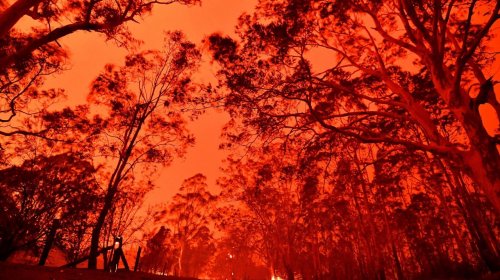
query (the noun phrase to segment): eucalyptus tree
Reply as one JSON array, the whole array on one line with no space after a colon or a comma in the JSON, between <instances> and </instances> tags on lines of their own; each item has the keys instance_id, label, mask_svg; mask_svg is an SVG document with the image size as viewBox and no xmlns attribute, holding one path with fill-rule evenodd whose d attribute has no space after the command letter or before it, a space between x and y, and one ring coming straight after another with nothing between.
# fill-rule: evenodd
<instances>
[{"instance_id":1,"label":"eucalyptus tree","mask_svg":"<svg viewBox=\"0 0 500 280\"><path fill-rule=\"evenodd\" d=\"M483 126L478 107L488 103L499 116L500 108L496 99L492 81L485 72L496 57L488 51L489 38L493 35L492 27L499 18L500 1L310 1L284 0L280 1L260 1L254 14L242 16L238 28L238 41L216 33L208 39L215 60L221 65L220 80L227 90L225 104L235 118L241 117L242 127L254 127L259 134L268 139L271 133L286 130L289 134L314 131L319 135L331 134L366 143L377 143L419 151L447 158L454 166L467 174L480 187L500 214L500 176L500 156L497 150L498 135L489 135ZM469 94L475 91L479 92L476 98ZM248 134L242 133L238 139L242 139Z\"/></svg>"},{"instance_id":2,"label":"eucalyptus tree","mask_svg":"<svg viewBox=\"0 0 500 280\"><path fill-rule=\"evenodd\" d=\"M127 56L124 66L107 65L104 70L94 81L87 101L96 108L101 108L105 114L93 116L95 125L100 127L101 138L95 141L96 152L105 165L101 180L105 182L103 202L99 210L99 214L93 229L91 242L89 268L95 268L101 230L110 211L113 207L118 193L136 190L141 186L133 185L132 189L124 189L125 182L132 180L139 173L143 178L155 171L155 166L169 165L176 156L182 156L187 148L194 143L193 137L187 130L183 109L190 100L195 88L192 84L190 77L196 68L200 55L194 45L186 40L180 32L167 33L163 50L145 51Z\"/></svg>"},{"instance_id":3,"label":"eucalyptus tree","mask_svg":"<svg viewBox=\"0 0 500 280\"><path fill-rule=\"evenodd\" d=\"M215 210L216 197L208 191L205 175L198 173L191 177L184 180L177 194L173 197L172 201L169 205L166 217L176 244L177 254L177 275L182 276L187 276L186 272L198 270L193 267L184 267L185 260L188 255L188 251L192 250L190 258L195 257L193 254L203 255L203 250L196 251L197 247L201 249L211 243L212 231L210 230L211 218ZM192 263L192 265L203 266L204 261L206 265L207 258L198 264ZM210 249L208 246L205 251Z\"/></svg>"}]
</instances>

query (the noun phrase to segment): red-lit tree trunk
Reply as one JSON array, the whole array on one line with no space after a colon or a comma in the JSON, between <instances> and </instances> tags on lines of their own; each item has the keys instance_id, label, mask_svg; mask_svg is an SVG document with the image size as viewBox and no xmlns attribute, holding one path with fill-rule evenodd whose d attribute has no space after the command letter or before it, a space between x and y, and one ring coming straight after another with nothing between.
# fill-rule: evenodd
<instances>
[{"instance_id":1,"label":"red-lit tree trunk","mask_svg":"<svg viewBox=\"0 0 500 280\"><path fill-rule=\"evenodd\" d=\"M354 150L352 159L356 168L355 173L359 179L359 182L362 193L362 199L366 213L368 225L368 233L367 240L370 248L367 249L374 251L370 253L371 257L374 257L373 262L374 272L374 276L378 279L385 279L385 271L384 258L383 254L384 244L380 244L377 239L376 222L374 217L372 208L370 204L369 199L371 195L368 190L367 181L369 177L367 170L361 166L361 162L356 150L355 152Z\"/></svg>"},{"instance_id":2,"label":"red-lit tree trunk","mask_svg":"<svg viewBox=\"0 0 500 280\"><path fill-rule=\"evenodd\" d=\"M182 260L184 252L185 244L185 242L181 240L180 242L179 253L177 261L178 270L177 272L179 277L182 276Z\"/></svg>"},{"instance_id":3,"label":"red-lit tree trunk","mask_svg":"<svg viewBox=\"0 0 500 280\"><path fill-rule=\"evenodd\" d=\"M97 269L97 262L99 247L100 234L106 218L108 213L112 206L113 199L116 193L116 189L108 188L104 201L104 204L100 212L96 223L93 228L92 233L91 239L90 254L89 252L90 257L88 263L88 268L93 269Z\"/></svg>"},{"instance_id":4,"label":"red-lit tree trunk","mask_svg":"<svg viewBox=\"0 0 500 280\"><path fill-rule=\"evenodd\" d=\"M434 6L432 11L436 24L431 31L423 29L422 19L418 18L415 7L410 0L400 1L399 7L402 18L408 23L414 24L415 29L405 25L406 32L413 38L413 52L419 56L424 64L429 70L434 88L447 105L450 111L459 122L467 135L470 145L468 150L457 154L459 160L463 166L463 171L470 176L485 193L488 199L500 215L500 156L496 147L498 140L488 135L483 125L478 110L478 104L473 104L467 91L463 89L462 82L466 67L470 66L473 74L482 87L485 81L485 77L473 58L477 52L482 41L487 37L493 24L499 19L498 14L500 10L500 1L493 2L491 12L480 26L479 30L473 35L470 29L475 9L476 1L473 1L463 8L469 12L464 24L464 33L459 42L448 25L442 17L444 6L438 5ZM449 67L445 62L446 51L445 46L446 42L450 43L456 53L454 57L455 63ZM492 87L487 93L487 101L496 110L496 115L500 116L500 109ZM425 42L430 43L429 48L425 47ZM386 39L388 33L381 33ZM403 46L401 40L399 44Z\"/></svg>"},{"instance_id":5,"label":"red-lit tree trunk","mask_svg":"<svg viewBox=\"0 0 500 280\"><path fill-rule=\"evenodd\" d=\"M500 215L500 156L497 149L498 140L488 134L483 126L477 105L471 99L462 82L466 67L470 67L477 82L482 86L486 80L474 57L478 52L480 44L488 35L492 26L499 19L500 1L492 2L491 12L474 35L470 28L472 24L476 0L459 9L468 10L468 17L463 23L465 27L463 36L456 35L442 15L446 12L445 6L438 3L428 11L435 22L432 30L426 30L425 19L421 18L419 7L413 1L403 0L397 3L394 8L401 20L400 24L411 42L407 42L386 30L381 16L363 4L350 2L373 20L376 32L388 42L408 51L419 57L423 67L428 69L434 89L446 104L452 115L456 118L467 135L469 146L466 151L462 151L455 147L454 151L447 151L449 157L460 164L464 172L471 177L474 181L485 193L488 199ZM377 57L378 69L374 70L371 66L361 65L346 53L337 50L358 68L368 74L375 75L384 81L388 89L399 96L403 101L403 106L418 124L432 145L447 149L452 146L439 132L429 113L418 101L413 98L412 94L391 79L387 70L386 59L382 56L387 55L381 51L379 43L369 34L371 39L373 52ZM495 109L496 115L500 117L500 108L493 89L489 89L487 93L487 102ZM448 55L455 62L450 65L445 60ZM450 2L448 9L449 14L456 3ZM451 53L445 46L450 46L456 54ZM442 152L435 149L434 152L442 153Z\"/></svg>"},{"instance_id":6,"label":"red-lit tree trunk","mask_svg":"<svg viewBox=\"0 0 500 280\"><path fill-rule=\"evenodd\" d=\"M454 82L456 78L452 79L450 73L443 69L431 69L432 79L437 91L443 99L448 105L450 110L463 127L470 143L469 150L462 152L457 152L457 158L463 166L463 171L472 178L477 185L482 189L486 196L497 212L500 216L500 156L497 149L497 144L495 138L489 135L482 124L482 120L477 107L471 106L471 99L466 92L459 87L455 86Z\"/></svg>"}]
</instances>

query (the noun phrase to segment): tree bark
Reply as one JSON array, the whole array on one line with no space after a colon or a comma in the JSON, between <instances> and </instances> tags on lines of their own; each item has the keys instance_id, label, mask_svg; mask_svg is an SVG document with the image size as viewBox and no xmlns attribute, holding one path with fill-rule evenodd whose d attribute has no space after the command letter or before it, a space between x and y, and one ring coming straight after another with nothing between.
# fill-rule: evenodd
<instances>
[{"instance_id":1,"label":"tree bark","mask_svg":"<svg viewBox=\"0 0 500 280\"><path fill-rule=\"evenodd\" d=\"M33 7L39 4L43 0L18 0L0 14L0 38L5 37L18 21Z\"/></svg>"},{"instance_id":2,"label":"tree bark","mask_svg":"<svg viewBox=\"0 0 500 280\"><path fill-rule=\"evenodd\" d=\"M465 90L458 86L452 81L456 80L448 69L442 68L441 64L434 62L430 68L432 81L436 90L446 103L452 113L462 126L468 138L470 147L468 151L465 151L458 154L458 159L462 165L464 170L484 192L488 199L495 209L498 215L500 215L500 156L497 148L497 144L494 137L489 136L482 123L481 117L476 107L470 108L471 99Z\"/></svg>"}]
</instances>

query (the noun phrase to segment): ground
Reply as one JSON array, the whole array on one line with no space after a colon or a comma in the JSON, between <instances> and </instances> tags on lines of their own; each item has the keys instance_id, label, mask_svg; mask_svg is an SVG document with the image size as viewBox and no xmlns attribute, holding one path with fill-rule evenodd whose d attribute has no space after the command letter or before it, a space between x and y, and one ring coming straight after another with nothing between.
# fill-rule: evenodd
<instances>
[{"instance_id":1,"label":"ground","mask_svg":"<svg viewBox=\"0 0 500 280\"><path fill-rule=\"evenodd\" d=\"M155 275L141 272L135 272L119 271L116 273L108 273L101 270L76 269L39 266L16 264L0 262L0 279L3 280L81 280L119 280L196 280L192 278L180 278L176 277Z\"/></svg>"}]
</instances>

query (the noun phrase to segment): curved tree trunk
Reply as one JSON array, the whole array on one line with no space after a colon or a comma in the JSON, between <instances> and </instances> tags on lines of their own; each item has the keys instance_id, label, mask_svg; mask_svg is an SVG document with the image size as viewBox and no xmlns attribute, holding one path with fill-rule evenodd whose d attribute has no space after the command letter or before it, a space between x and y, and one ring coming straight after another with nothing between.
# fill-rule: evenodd
<instances>
[{"instance_id":1,"label":"curved tree trunk","mask_svg":"<svg viewBox=\"0 0 500 280\"><path fill-rule=\"evenodd\" d=\"M0 38L3 38L22 17L27 14L30 9L35 6L42 2L41 0L18 0L0 14Z\"/></svg>"}]
</instances>

